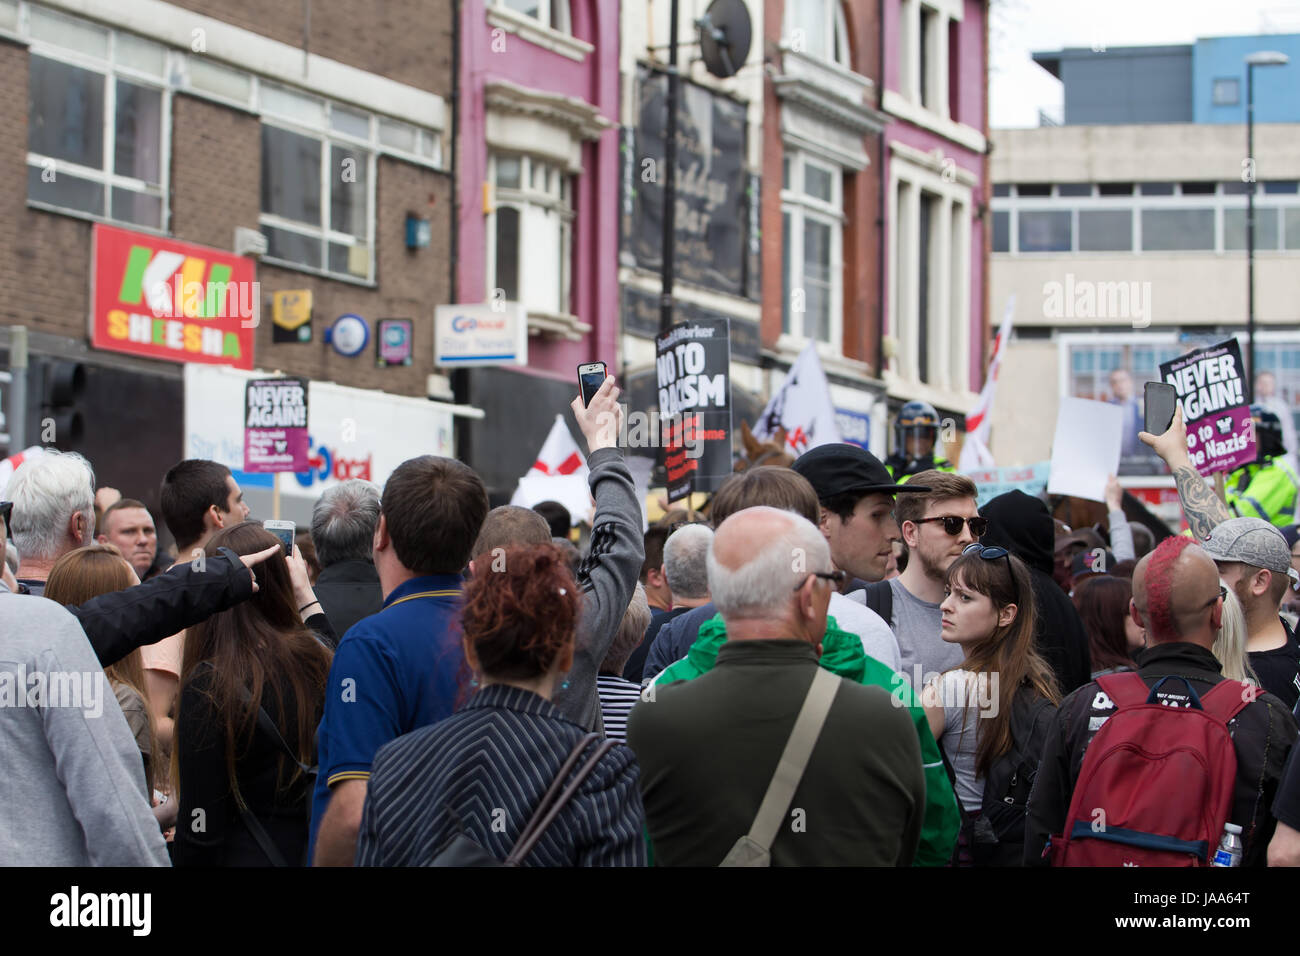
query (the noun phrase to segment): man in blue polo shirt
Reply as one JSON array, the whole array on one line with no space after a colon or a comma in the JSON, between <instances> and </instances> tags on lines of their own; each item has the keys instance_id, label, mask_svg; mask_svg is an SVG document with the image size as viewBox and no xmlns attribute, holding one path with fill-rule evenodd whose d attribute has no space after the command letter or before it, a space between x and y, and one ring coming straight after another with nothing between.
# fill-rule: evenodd
<instances>
[{"instance_id":1,"label":"man in blue polo shirt","mask_svg":"<svg viewBox=\"0 0 1300 956\"><path fill-rule=\"evenodd\" d=\"M352 865L372 759L381 746L402 735L450 716L457 705L463 656L456 623L460 609L462 573L489 507L487 492L479 476L465 464L452 459L424 456L403 462L385 483L373 545L374 559L385 599L382 610L352 626L340 642L330 672L318 742L319 771L313 801L311 842L314 865Z\"/></svg>"}]
</instances>

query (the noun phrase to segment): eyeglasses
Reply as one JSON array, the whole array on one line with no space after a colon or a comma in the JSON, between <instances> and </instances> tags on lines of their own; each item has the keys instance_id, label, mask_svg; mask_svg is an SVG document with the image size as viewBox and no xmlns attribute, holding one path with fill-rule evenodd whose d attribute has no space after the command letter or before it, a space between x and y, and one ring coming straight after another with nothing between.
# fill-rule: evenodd
<instances>
[{"instance_id":1,"label":"eyeglasses","mask_svg":"<svg viewBox=\"0 0 1300 956\"><path fill-rule=\"evenodd\" d=\"M1226 599L1228 592L1226 586L1221 585L1218 590L1218 594L1202 606L1202 610L1210 607L1217 601Z\"/></svg>"},{"instance_id":2,"label":"eyeglasses","mask_svg":"<svg viewBox=\"0 0 1300 956\"><path fill-rule=\"evenodd\" d=\"M946 533L951 536L958 536L961 532L963 524L968 525L973 536L977 538L981 537L988 529L988 520L982 516L978 516L964 519L954 515L915 519L915 523L920 524L929 522L942 521Z\"/></svg>"},{"instance_id":3,"label":"eyeglasses","mask_svg":"<svg viewBox=\"0 0 1300 956\"><path fill-rule=\"evenodd\" d=\"M1006 558L1009 571L1012 570L1009 551L999 546L986 546L976 542L963 549L962 556L976 554L983 560L997 560L1001 558Z\"/></svg>"},{"instance_id":4,"label":"eyeglasses","mask_svg":"<svg viewBox=\"0 0 1300 956\"><path fill-rule=\"evenodd\" d=\"M811 572L809 576L825 579L834 583L837 588L848 578L848 572L841 570L826 572ZM793 591L798 592L804 585L807 581L806 577Z\"/></svg>"}]
</instances>

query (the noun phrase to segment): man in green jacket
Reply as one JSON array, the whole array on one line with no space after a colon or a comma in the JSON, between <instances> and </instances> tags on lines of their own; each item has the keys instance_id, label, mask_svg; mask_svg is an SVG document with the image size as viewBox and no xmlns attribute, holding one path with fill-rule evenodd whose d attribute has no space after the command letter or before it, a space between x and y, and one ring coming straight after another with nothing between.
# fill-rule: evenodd
<instances>
[{"instance_id":1,"label":"man in green jacket","mask_svg":"<svg viewBox=\"0 0 1300 956\"><path fill-rule=\"evenodd\" d=\"M832 672L845 673L779 831L770 846L772 865L908 865L914 862L929 809L917 720L902 708L906 686L876 671L877 682L864 681L872 667L855 638L827 628L826 609L834 576L824 538L809 521L787 511L760 506L736 513L720 525L709 560L710 585L731 639L715 652L705 645L721 643L722 630L712 621L680 668L675 665L632 712L627 736L641 763L643 798L657 863L671 865L716 865L749 829L785 747L819 660ZM945 846L927 846L929 854L947 860L956 828L956 808ZM945 779L938 792L952 793Z\"/></svg>"}]
</instances>

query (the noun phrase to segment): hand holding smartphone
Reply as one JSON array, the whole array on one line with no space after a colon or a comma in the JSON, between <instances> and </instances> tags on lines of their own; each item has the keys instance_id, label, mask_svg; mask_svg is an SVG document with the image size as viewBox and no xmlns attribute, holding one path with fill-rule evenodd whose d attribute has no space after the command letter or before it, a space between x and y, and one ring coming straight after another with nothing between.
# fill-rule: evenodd
<instances>
[{"instance_id":1,"label":"hand holding smartphone","mask_svg":"<svg viewBox=\"0 0 1300 956\"><path fill-rule=\"evenodd\" d=\"M1173 421L1177 403L1177 394L1174 387L1165 383L1155 382L1146 382L1144 388L1144 405L1145 415L1144 430L1150 434L1158 436L1167 432Z\"/></svg>"},{"instance_id":2,"label":"hand holding smartphone","mask_svg":"<svg viewBox=\"0 0 1300 956\"><path fill-rule=\"evenodd\" d=\"M296 530L294 522L288 521L268 519L263 521L263 527L278 538L282 545L285 557L292 555Z\"/></svg>"},{"instance_id":3,"label":"hand holding smartphone","mask_svg":"<svg viewBox=\"0 0 1300 956\"><path fill-rule=\"evenodd\" d=\"M591 363L579 365L577 370L583 403L584 407L589 407L592 399L603 383L607 375L606 364L602 362Z\"/></svg>"}]
</instances>

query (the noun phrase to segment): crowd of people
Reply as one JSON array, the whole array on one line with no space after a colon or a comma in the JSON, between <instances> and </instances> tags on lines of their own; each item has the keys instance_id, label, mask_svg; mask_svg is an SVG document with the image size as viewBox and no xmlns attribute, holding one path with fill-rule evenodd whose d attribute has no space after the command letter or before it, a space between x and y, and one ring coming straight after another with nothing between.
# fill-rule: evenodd
<instances>
[{"instance_id":1,"label":"crowd of people","mask_svg":"<svg viewBox=\"0 0 1300 956\"><path fill-rule=\"evenodd\" d=\"M981 503L976 484L913 443L906 466L890 468L856 444L819 445L786 467L756 466L727 478L702 512L674 510L646 528L636 486L619 449L619 390L609 378L589 403L570 406L586 444L594 509L589 540L577 550L564 506L492 507L482 479L462 461L423 455L400 464L381 488L355 478L328 488L291 550L251 516L233 474L213 461L183 460L162 476L158 511L176 551L163 555L154 517L142 502L96 486L92 465L78 454L49 452L17 468L0 504L8 544L0 600L0 736L11 742L0 814L0 862L22 865L328 866L481 865L577 866L858 865L885 866L1300 865L1300 766L1294 758L1300 695L1300 648L1287 615L1300 587L1300 529L1233 514L1188 462L1181 419L1164 434L1140 436L1175 474L1190 536L1128 520L1118 482L1107 489L1108 522L1078 531L1055 521L1044 501L1015 490Z\"/></svg>"}]
</instances>

